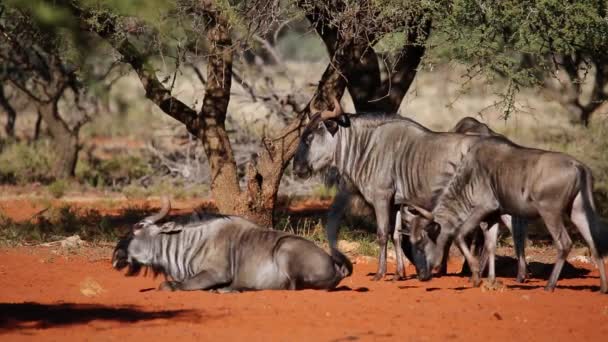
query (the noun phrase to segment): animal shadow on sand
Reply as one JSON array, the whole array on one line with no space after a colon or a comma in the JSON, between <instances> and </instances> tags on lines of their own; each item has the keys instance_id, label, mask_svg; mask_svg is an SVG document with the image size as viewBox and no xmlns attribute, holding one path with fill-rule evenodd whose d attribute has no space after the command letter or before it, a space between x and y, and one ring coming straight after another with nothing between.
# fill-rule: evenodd
<instances>
[{"instance_id":1,"label":"animal shadow on sand","mask_svg":"<svg viewBox=\"0 0 608 342\"><path fill-rule=\"evenodd\" d=\"M173 319L191 321L200 321L202 313L192 310L178 310L144 311L132 306L125 306L117 307L88 304L73 304L69 303L55 304L44 304L27 302L25 303L0 303L0 333L21 329L43 329L55 327L85 324L95 320L133 323L158 319Z\"/></svg>"},{"instance_id":2,"label":"animal shadow on sand","mask_svg":"<svg viewBox=\"0 0 608 342\"><path fill-rule=\"evenodd\" d=\"M553 263L546 263L533 261L528 263L529 281L523 284L508 285L507 287L512 289L531 290L545 287L545 282L549 277L553 268ZM496 274L498 277L511 278L516 278L517 274L517 259L506 256L497 256L495 264L496 266ZM570 263L566 261L560 275L560 279L571 279L588 277L590 270L576 267ZM583 290L599 291L599 286L591 285L559 285L559 282L556 288L560 289ZM428 292L443 290L463 291L473 289L471 285L449 288L431 287L424 289ZM458 273L450 273L446 276L470 277L470 272L465 271ZM417 286L404 285L398 287L401 289L416 288ZM484 276L488 275L484 273Z\"/></svg>"},{"instance_id":3,"label":"animal shadow on sand","mask_svg":"<svg viewBox=\"0 0 608 342\"><path fill-rule=\"evenodd\" d=\"M495 272L498 277L513 278L517 277L517 261L515 258L508 256L496 256L495 267ZM548 280L552 271L554 264L552 263L546 263L533 261L528 263L528 270L530 278ZM583 268L579 268L566 261L563 267L560 275L560 279L571 279L584 277L590 273L590 270ZM470 272L462 272L457 275L459 276L470 276ZM484 275L487 275L487 269Z\"/></svg>"},{"instance_id":4,"label":"animal shadow on sand","mask_svg":"<svg viewBox=\"0 0 608 342\"><path fill-rule=\"evenodd\" d=\"M340 286L333 289L329 290L329 292L341 292L345 291L364 292L368 292L369 290L369 288L365 287L361 287L354 289L351 288L347 286Z\"/></svg>"}]
</instances>

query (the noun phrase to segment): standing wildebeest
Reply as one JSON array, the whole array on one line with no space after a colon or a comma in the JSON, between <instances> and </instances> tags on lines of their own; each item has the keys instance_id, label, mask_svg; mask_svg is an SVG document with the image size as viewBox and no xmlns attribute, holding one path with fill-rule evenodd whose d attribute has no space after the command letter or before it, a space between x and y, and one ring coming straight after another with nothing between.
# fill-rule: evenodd
<instances>
[{"instance_id":1,"label":"standing wildebeest","mask_svg":"<svg viewBox=\"0 0 608 342\"><path fill-rule=\"evenodd\" d=\"M352 274L352 265L346 256L335 250L330 256L312 242L303 238L283 232L261 229L256 225L240 217L230 216L208 215L195 222L183 225L172 222L157 226L156 222L162 219L169 211L169 201L165 199L161 212L137 223L130 234L118 243L113 254L113 267L119 270L129 266L128 275L138 274L142 266L149 266L155 271L169 276L174 280L161 283L160 290L205 290L216 289L221 292L272 289L333 289L344 278Z\"/></svg>"},{"instance_id":2,"label":"standing wildebeest","mask_svg":"<svg viewBox=\"0 0 608 342\"><path fill-rule=\"evenodd\" d=\"M527 221L523 218L515 216L505 215L501 215L500 219L510 231L513 237L515 252L518 262L517 282L524 282L527 275L525 253L525 244L527 233ZM472 117L464 117L452 128L451 132L466 134L478 134L476 135L499 137L508 140L505 136L498 133L485 124ZM497 223L492 225L488 234L479 235L480 230L476 230L476 240L484 239L484 245L491 246L495 246L498 234L498 228ZM482 273L488 260L488 248L483 248L483 252L478 251L479 247L483 247L477 242L475 248L480 256L480 269ZM494 274L494 265L493 260L490 260L489 278L493 278ZM469 265L465 262L462 273L466 273L465 266ZM487 242L486 238L493 239ZM444 263L441 268L445 268Z\"/></svg>"},{"instance_id":3,"label":"standing wildebeest","mask_svg":"<svg viewBox=\"0 0 608 342\"><path fill-rule=\"evenodd\" d=\"M313 173L333 166L350 186L352 190L356 190L374 209L377 222L377 235L380 248L378 270L373 279L378 281L386 274L386 250L389 233L393 228L397 211L395 204L407 202L423 207L429 207L438 181L443 179L445 174L451 174L471 145L484 138L480 136L434 132L411 120L395 115L360 114L351 116L342 112L338 101L334 99L334 110L315 114L303 133L294 158L294 172L301 177L308 177ZM329 242L332 249L336 249L338 225L337 220L330 218L326 227ZM420 258L417 249L413 249L413 258L420 279L427 279L430 275L425 272L429 269ZM396 248L397 262L396 278L405 276L401 248ZM344 201L339 193L335 202Z\"/></svg>"},{"instance_id":4,"label":"standing wildebeest","mask_svg":"<svg viewBox=\"0 0 608 342\"><path fill-rule=\"evenodd\" d=\"M541 217L545 223L554 240L558 252L556 262L545 289L552 291L555 287L562 268L572 244L564 223L564 216L568 214L588 245L600 273L600 292L608 292L605 268L601 257L608 254L608 232L600 230L601 222L596 212L592 194L593 181L591 172L584 164L565 154L522 147L504 139L488 138L472 147L436 200L432 212L420 211L427 223L432 222L441 228L435 243L419 224L412 224L411 238L413 243L426 252L428 263L434 267L439 265L446 242L453 236L472 270L474 284L479 285L479 264L464 241L464 236L488 217L505 214L527 218Z\"/></svg>"}]
</instances>

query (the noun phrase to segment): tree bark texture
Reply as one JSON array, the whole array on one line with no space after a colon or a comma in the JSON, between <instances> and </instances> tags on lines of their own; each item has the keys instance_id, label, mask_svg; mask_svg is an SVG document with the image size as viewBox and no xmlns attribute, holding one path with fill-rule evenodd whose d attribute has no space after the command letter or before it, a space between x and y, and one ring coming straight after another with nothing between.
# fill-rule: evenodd
<instances>
[{"instance_id":1,"label":"tree bark texture","mask_svg":"<svg viewBox=\"0 0 608 342\"><path fill-rule=\"evenodd\" d=\"M12 138L16 137L15 136L16 112L6 96L3 85L0 85L0 106L6 113L7 117L7 121L5 125L5 132L8 137Z\"/></svg>"},{"instance_id":2,"label":"tree bark texture","mask_svg":"<svg viewBox=\"0 0 608 342\"><path fill-rule=\"evenodd\" d=\"M52 101L39 105L39 112L42 119L46 125L55 145L54 165L52 165L51 174L53 178L60 179L70 178L74 176L79 150L78 129L72 129L59 117L57 109L57 101Z\"/></svg>"}]
</instances>

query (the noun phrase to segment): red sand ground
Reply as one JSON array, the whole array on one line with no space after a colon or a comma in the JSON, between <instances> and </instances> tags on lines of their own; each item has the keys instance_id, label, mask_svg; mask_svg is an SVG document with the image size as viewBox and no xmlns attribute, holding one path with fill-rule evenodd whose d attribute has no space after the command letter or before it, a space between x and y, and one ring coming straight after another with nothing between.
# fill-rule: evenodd
<instances>
[{"instance_id":1,"label":"red sand ground","mask_svg":"<svg viewBox=\"0 0 608 342\"><path fill-rule=\"evenodd\" d=\"M216 294L204 292L173 293L154 291L163 278L142 277L126 277L110 268L111 249L82 248L71 253L40 247L0 248L0 341L39 340L81 341L86 340L140 340L303 341L411 340L416 341L444 340L491 341L606 341L608 337L608 296L597 293L599 278L595 270L585 277L561 280L555 293L544 292L545 280L534 279L521 286L509 278L503 279L507 287L503 292L485 291L471 287L466 278L449 276L422 283L416 280L372 282L368 274L376 269L375 263L358 262L355 266L354 275L341 283L342 291L265 291L236 294ZM103 291L86 297L81 290L94 290L97 283ZM27 217L36 212L24 204L20 214ZM460 263L455 262L450 265L450 272L458 271ZM7 213L7 204L3 203L3 213Z\"/></svg>"},{"instance_id":2,"label":"red sand ground","mask_svg":"<svg viewBox=\"0 0 608 342\"><path fill-rule=\"evenodd\" d=\"M119 272L111 269L108 248L104 258L93 258L89 250L79 250L78 255L57 255L47 248L22 248L0 249L0 340L15 341L32 339L72 341L95 340L156 340L323 341L391 340L396 338L417 341L437 340L534 341L544 340L559 341L606 341L608 334L608 296L597 293L598 278L595 271L585 278L560 280L558 289L553 293L543 292L544 280L534 279L521 287L510 279L504 280L508 288L501 292L484 292L478 288L471 288L466 278L450 276L423 283L416 280L372 282L367 274L375 270L375 264L357 263L353 277L344 280L341 285L349 288L337 292L315 291L265 291L234 294L216 294L204 292L170 293L153 290L163 279L148 277L125 277ZM80 291L89 279L101 286L102 293L88 297Z\"/></svg>"}]
</instances>

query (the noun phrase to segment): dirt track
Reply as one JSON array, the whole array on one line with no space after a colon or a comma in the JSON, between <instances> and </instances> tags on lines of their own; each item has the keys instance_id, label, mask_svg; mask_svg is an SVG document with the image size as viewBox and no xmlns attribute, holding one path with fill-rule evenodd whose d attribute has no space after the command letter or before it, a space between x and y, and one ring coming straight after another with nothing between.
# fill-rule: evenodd
<instances>
[{"instance_id":1,"label":"dirt track","mask_svg":"<svg viewBox=\"0 0 608 342\"><path fill-rule=\"evenodd\" d=\"M546 281L535 279L521 287L507 278L504 292L487 292L470 288L466 278L452 276L421 283L416 280L371 282L367 274L374 271L375 263L356 263L354 276L344 280L342 290L336 292L314 291L268 291L222 295L203 292L177 293L152 291L162 279L149 277L128 278L110 268L109 249L82 249L75 255L54 254L48 247L0 249L0 339L9 341L37 339L50 340L152 340L329 341L379 340L496 340L605 341L608 335L608 296L597 293L599 281L596 271L582 278L561 280L555 293L545 293L542 288ZM87 297L81 291L95 289L92 284L99 284L103 292ZM458 265L453 263L450 271L455 271Z\"/></svg>"}]
</instances>

